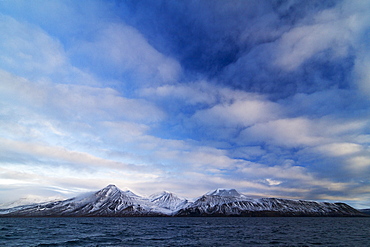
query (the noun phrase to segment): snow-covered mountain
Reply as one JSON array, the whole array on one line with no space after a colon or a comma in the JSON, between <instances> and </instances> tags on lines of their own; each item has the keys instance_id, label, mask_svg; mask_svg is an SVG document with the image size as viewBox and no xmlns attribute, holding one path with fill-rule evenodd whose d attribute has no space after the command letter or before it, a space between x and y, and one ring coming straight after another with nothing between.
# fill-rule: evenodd
<instances>
[{"instance_id":1,"label":"snow-covered mountain","mask_svg":"<svg viewBox=\"0 0 370 247\"><path fill-rule=\"evenodd\" d=\"M308 201L271 198L252 199L235 191L237 190L218 189L205 194L193 202L180 198L172 193L168 192L163 192L152 195L148 198L141 197L128 190L123 191L113 185L109 185L101 190L66 200L35 204L20 206L12 208L0 210L0 216L4 217L19 216L61 216L65 217L82 216L86 217L89 216L150 216L364 216L360 212L344 203L327 203Z\"/></svg>"},{"instance_id":2,"label":"snow-covered mountain","mask_svg":"<svg viewBox=\"0 0 370 247\"><path fill-rule=\"evenodd\" d=\"M163 192L151 195L150 198L151 202L152 202L159 207L167 209L174 212L178 210L186 207L189 203L187 199L183 199L170 192L164 191Z\"/></svg>"},{"instance_id":3,"label":"snow-covered mountain","mask_svg":"<svg viewBox=\"0 0 370 247\"><path fill-rule=\"evenodd\" d=\"M271 198L252 199L240 194L235 190L220 189L207 193L199 198L193 203L187 207L180 210L175 214L178 216L359 216L361 213L348 205L343 203L333 203L283 199Z\"/></svg>"},{"instance_id":4,"label":"snow-covered mountain","mask_svg":"<svg viewBox=\"0 0 370 247\"><path fill-rule=\"evenodd\" d=\"M101 190L78 197L72 198L67 200L23 206L5 210L0 210L0 215L19 216L148 216L167 215L171 213L171 211L157 206L148 199L139 196L128 190L126 191L122 191L114 185L109 185Z\"/></svg>"}]
</instances>

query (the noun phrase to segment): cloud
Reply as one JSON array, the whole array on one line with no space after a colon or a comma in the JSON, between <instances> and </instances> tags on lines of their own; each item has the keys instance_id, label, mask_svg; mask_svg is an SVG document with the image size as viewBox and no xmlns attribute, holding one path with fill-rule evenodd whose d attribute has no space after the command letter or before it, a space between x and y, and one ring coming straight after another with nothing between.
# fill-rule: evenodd
<instances>
[{"instance_id":1,"label":"cloud","mask_svg":"<svg viewBox=\"0 0 370 247\"><path fill-rule=\"evenodd\" d=\"M127 186L134 188L139 184L153 183L163 176L162 171L156 167L149 164L128 163L124 162L122 157L112 156L106 157L106 153L91 149L87 152L71 150L63 146L56 146L32 142L27 142L17 141L1 138L0 143L1 154L0 161L0 172L1 176L0 183L39 187L49 186L54 187L65 188L65 192L74 195L82 191L98 189L110 183L115 183L123 188Z\"/></svg>"},{"instance_id":2,"label":"cloud","mask_svg":"<svg viewBox=\"0 0 370 247\"><path fill-rule=\"evenodd\" d=\"M261 157L266 154L267 151L260 146L245 146L241 145L240 147L236 147L232 150L229 151L229 155L232 157L239 159L254 160L257 158Z\"/></svg>"},{"instance_id":3,"label":"cloud","mask_svg":"<svg viewBox=\"0 0 370 247\"><path fill-rule=\"evenodd\" d=\"M0 42L0 54L1 60L0 64L2 68L7 71L29 79L37 81L50 79L58 81L59 83L78 84L94 85L98 84L97 80L94 76L83 71L71 65L63 46L58 40L54 38L37 26L27 23L18 21L11 17L4 15L0 15L0 28L5 36Z\"/></svg>"},{"instance_id":4,"label":"cloud","mask_svg":"<svg viewBox=\"0 0 370 247\"><path fill-rule=\"evenodd\" d=\"M209 109L199 111L193 116L196 120L200 121L204 124L214 126L222 125L231 126L238 126L245 127L253 125L260 122L265 122L276 118L280 109L277 105L271 102L262 100L257 98L257 99L252 96L248 99L237 101L227 104L219 104Z\"/></svg>"},{"instance_id":5,"label":"cloud","mask_svg":"<svg viewBox=\"0 0 370 247\"><path fill-rule=\"evenodd\" d=\"M235 1L231 4L220 1L209 3L188 2L179 4L161 1L157 3L123 4L127 11L134 10L136 14L121 17L128 23L138 28L145 36L150 38L151 44L159 50L167 54L173 54L186 71L194 71L204 77L226 85L253 92L267 93L280 99L298 93L309 93L336 88L348 88L354 85L349 71L353 70L354 60L366 50L361 44L366 40L369 4L363 1L338 1L334 2L310 1L306 2L298 1L251 1L246 4L242 1Z\"/></svg>"},{"instance_id":6,"label":"cloud","mask_svg":"<svg viewBox=\"0 0 370 247\"><path fill-rule=\"evenodd\" d=\"M66 60L65 56L63 56L63 49L60 43L53 39L40 29L31 25L23 24L8 16L0 15L0 28L4 35L4 39L1 40L0 46L2 47L0 55L2 59L2 68L6 67L12 70L19 72L19 67L28 73L36 73L49 74L65 66ZM42 47L42 49L35 49L35 47Z\"/></svg>"},{"instance_id":7,"label":"cloud","mask_svg":"<svg viewBox=\"0 0 370 247\"><path fill-rule=\"evenodd\" d=\"M0 174L2 178L0 181L0 186L3 196L0 201L7 202L18 200L23 195L33 195L48 196L48 199L53 199L56 197L70 198L84 193L100 189L111 183L115 184L122 189L135 188L148 183L156 184L156 176L148 173L142 173L133 179L133 174L128 174L123 171L99 171L99 173L88 172L81 170L69 169L66 167L57 166L46 169L42 166L38 166L34 164L22 165L18 164L16 165L8 165L6 168L0 167ZM158 191L154 189L153 193Z\"/></svg>"},{"instance_id":8,"label":"cloud","mask_svg":"<svg viewBox=\"0 0 370 247\"><path fill-rule=\"evenodd\" d=\"M227 176L233 176L240 185L246 186L244 191L256 195L261 195L263 191L271 196L282 195L292 198L300 198L321 199L326 195L337 194L336 198L350 197L350 192L354 186L346 177L349 173L354 177L359 175L357 171L349 165L350 159L363 154L366 137L360 142L358 134L365 130L367 125L366 115L367 103L354 89L333 89L310 93L302 93L283 99L274 101L260 94L247 93L237 89L232 89L220 86L213 86L211 82L204 81L197 83L166 85L158 87L146 88L141 95L157 101L172 99L178 99L178 109L189 107L194 110L191 118L185 117L187 130L199 128L200 132L194 132L196 139L203 143L228 150L225 154L220 151L220 161L204 165L204 173L196 176L205 177L209 174L215 176L227 186L226 181L230 183ZM256 103L257 115L247 114L252 103ZM243 161L260 162L260 168L256 165L249 167L248 163ZM284 164L290 160L297 165L288 166L278 164ZM296 183L300 183L301 187L295 191L290 189L297 186ZM172 157L181 157L180 153L174 151ZM188 153L186 157L180 159L184 161L189 157L193 157L192 153ZM203 159L196 156L197 160L189 162L194 164ZM209 139L221 141L211 143ZM222 159L223 155L233 159ZM244 180L252 182L248 186ZM235 172L236 166L241 171ZM208 160L214 160L204 155ZM244 169L245 173L239 173Z\"/></svg>"},{"instance_id":9,"label":"cloud","mask_svg":"<svg viewBox=\"0 0 370 247\"><path fill-rule=\"evenodd\" d=\"M124 119L141 121L145 122L160 121L166 116L161 110L141 99L129 99L124 97L116 90L109 88L100 88L88 86L74 85L69 85L45 82L31 82L23 78L16 77L3 71L0 71L3 80L0 88L2 93L7 101L22 105L35 111L45 111L55 118L69 118L78 121L83 119L87 120L100 119Z\"/></svg>"},{"instance_id":10,"label":"cloud","mask_svg":"<svg viewBox=\"0 0 370 247\"><path fill-rule=\"evenodd\" d=\"M144 188L167 190L194 195L219 187L234 187L251 195L313 199L332 198L367 199L369 159L368 146L369 141L368 56L369 3L362 1L236 1L228 2L215 0L211 3L206 1L175 2L171 1L107 2L94 1L87 3L58 1L30 4L26 1L18 1L16 5L0 1L3 11L0 17L0 28L5 36L0 42L0 126L2 183L23 184L56 191L77 191L98 189L111 182L145 193Z\"/></svg>"},{"instance_id":11,"label":"cloud","mask_svg":"<svg viewBox=\"0 0 370 247\"><path fill-rule=\"evenodd\" d=\"M168 116L167 121L169 128L166 129L166 133L170 133L173 135L190 135L197 140L202 140L204 136L214 136L211 138L227 138L244 128L254 124L280 118L284 111L278 104L259 94L246 92L239 90L221 86L215 86L209 81L203 80L186 83L179 83L154 87L145 88L140 91L139 95L154 102L167 112ZM180 127L179 123L182 123Z\"/></svg>"},{"instance_id":12,"label":"cloud","mask_svg":"<svg viewBox=\"0 0 370 247\"><path fill-rule=\"evenodd\" d=\"M181 65L173 58L163 55L150 45L144 36L134 28L122 23L112 23L106 19L93 30L95 34L93 38L88 36L80 35L72 42L63 42L53 37L40 27L24 21L19 21L9 16L1 15L0 24L5 38L0 43L0 55L2 68L32 80L40 80L50 79L60 83L73 84L98 85L99 81L96 76L107 78L113 76L110 83L117 85L118 82L112 82L116 79L122 79L123 74L127 80L136 80L136 83L157 83L172 82L178 79L181 72ZM85 24L80 22L77 26L70 23L64 29L65 33L74 28L78 29ZM73 13L74 9L64 6L64 12ZM39 8L32 6L35 12L43 12ZM32 21L37 17L27 17ZM87 68L92 66L96 68L91 70ZM44 27L48 29L48 25L45 23ZM88 10L85 10L83 14L87 14ZM132 77L126 77L131 73Z\"/></svg>"},{"instance_id":13,"label":"cloud","mask_svg":"<svg viewBox=\"0 0 370 247\"><path fill-rule=\"evenodd\" d=\"M291 2L272 3L259 6L265 6L265 15L258 15L254 18L249 18L250 25L243 23L244 31L239 36L238 55L233 62L224 67L218 75L223 83L239 87L249 91L267 93L278 98L284 98L298 93L312 93L318 91L336 88L347 88L353 86L351 74L346 72L353 70L353 65L356 56L361 56L365 51L364 47L357 45L365 40L366 26L368 16L363 9L369 9L368 5L360 1L356 2L337 2L331 4L327 2L311 2L289 1Z\"/></svg>"},{"instance_id":14,"label":"cloud","mask_svg":"<svg viewBox=\"0 0 370 247\"><path fill-rule=\"evenodd\" d=\"M318 147L319 151L324 153L328 155L337 156L343 156L355 154L360 152L361 150L362 152L362 146L358 144L352 143L332 143L330 144L329 144Z\"/></svg>"},{"instance_id":15,"label":"cloud","mask_svg":"<svg viewBox=\"0 0 370 247\"><path fill-rule=\"evenodd\" d=\"M348 51L352 44L353 33L350 25L353 18L352 16L341 16L341 12L335 9L329 9L320 12L312 18L314 22L307 25L295 27L282 35L277 44L275 56L276 56L275 64L286 71L294 70L315 55L322 53L326 50L330 50L331 51L329 59L332 60L348 55Z\"/></svg>"},{"instance_id":16,"label":"cloud","mask_svg":"<svg viewBox=\"0 0 370 247\"><path fill-rule=\"evenodd\" d=\"M289 116L299 116L303 114L313 117L333 116L347 114L346 118L362 118L361 109L366 109L369 103L357 90L347 89L332 89L328 90L325 90L312 93L298 93L291 97L279 100L278 103Z\"/></svg>"},{"instance_id":17,"label":"cloud","mask_svg":"<svg viewBox=\"0 0 370 247\"><path fill-rule=\"evenodd\" d=\"M134 73L139 77L143 77L143 81L150 80L151 83L158 82L171 82L177 80L181 71L181 65L174 59L164 55L151 46L143 35L134 28L122 23L107 23L96 33L96 37L91 41L83 40L77 43L73 49L74 53L84 56L92 62L106 73L110 70L114 69L119 74L130 72Z\"/></svg>"},{"instance_id":18,"label":"cloud","mask_svg":"<svg viewBox=\"0 0 370 247\"><path fill-rule=\"evenodd\" d=\"M302 182L307 182L314 181L314 177L308 173L306 168L292 164L292 162L285 162L285 164L270 166L251 162L247 162L240 166L238 171L244 174L249 177L256 179L262 177L262 178L271 179L281 180L285 181L290 180L299 180Z\"/></svg>"},{"instance_id":19,"label":"cloud","mask_svg":"<svg viewBox=\"0 0 370 247\"><path fill-rule=\"evenodd\" d=\"M79 86L57 85L55 94L62 96L63 97L54 98L53 103L62 110L64 110L68 113L78 113L82 116L76 116L81 117L87 116L90 117L99 116L104 119L109 119L109 118L134 120L147 122L154 121L158 121L164 118L164 113L159 109L154 106L148 104L145 100L137 99L129 99L124 97L118 92L109 88L95 88L83 86ZM81 108L75 108L75 106L80 106ZM84 109L81 111L77 110L79 109Z\"/></svg>"},{"instance_id":20,"label":"cloud","mask_svg":"<svg viewBox=\"0 0 370 247\"><path fill-rule=\"evenodd\" d=\"M352 184L335 181L327 178L319 178L307 168L293 164L291 161L280 165L268 166L262 164L250 163L252 162L243 164L238 171L241 177L249 181L253 180L269 186L267 190L274 193L281 193L286 196L297 197L304 195L305 198L315 199L316 197L315 193L319 191L324 194L329 194L335 191L338 192L351 188ZM290 190L290 188L294 188L297 190Z\"/></svg>"},{"instance_id":21,"label":"cloud","mask_svg":"<svg viewBox=\"0 0 370 247\"><path fill-rule=\"evenodd\" d=\"M241 133L241 137L245 140L264 142L270 143L276 145L281 145L290 147L309 146L316 146L330 143L334 143L339 140L352 139L356 137L358 132L366 128L367 122L366 120L344 120L340 118L335 118L327 117L317 118L298 117L294 118L284 118L254 125L246 129Z\"/></svg>"},{"instance_id":22,"label":"cloud","mask_svg":"<svg viewBox=\"0 0 370 247\"><path fill-rule=\"evenodd\" d=\"M367 96L370 94L370 67L370 51L366 53L362 54L356 59L355 66L354 74L357 81L358 85L361 90L361 92Z\"/></svg>"},{"instance_id":23,"label":"cloud","mask_svg":"<svg viewBox=\"0 0 370 247\"><path fill-rule=\"evenodd\" d=\"M257 124L251 127L244 130L241 134L242 138L245 140L260 142L266 142L271 143L277 145L281 145L291 147L311 145L315 145L322 142L324 138L316 134L313 128L312 123L310 120L303 118L294 118L292 119L280 119L272 121L265 123Z\"/></svg>"},{"instance_id":24,"label":"cloud","mask_svg":"<svg viewBox=\"0 0 370 247\"><path fill-rule=\"evenodd\" d=\"M34 143L29 143L17 141L9 140L1 138L0 143L2 150L6 151L10 153L14 153L25 154L33 156L37 159L43 160L44 159L59 160L63 163L72 163L76 165L94 166L98 166L111 168L118 169L131 170L135 170L135 166L131 165L104 159L91 155L91 154L68 150L64 148L60 147L56 147L50 146Z\"/></svg>"},{"instance_id":25,"label":"cloud","mask_svg":"<svg viewBox=\"0 0 370 247\"><path fill-rule=\"evenodd\" d=\"M273 186L278 185L282 183L282 181L279 181L267 178L266 181L268 184L268 185L272 186L271 185Z\"/></svg>"},{"instance_id":26,"label":"cloud","mask_svg":"<svg viewBox=\"0 0 370 247\"><path fill-rule=\"evenodd\" d=\"M167 101L172 99L177 100L179 104L183 104L192 105L201 104L212 105L217 103L219 99L224 100L230 100L229 94L231 93L237 94L237 92L226 88L219 88L215 86L204 80L199 81L191 82L185 84L168 84L155 87L146 87L141 89L139 94L143 97L150 98L156 101Z\"/></svg>"},{"instance_id":27,"label":"cloud","mask_svg":"<svg viewBox=\"0 0 370 247\"><path fill-rule=\"evenodd\" d=\"M364 155L353 157L348 160L349 166L351 169L351 171L358 172L362 173L366 171L369 171L370 167L370 155L368 151L366 156Z\"/></svg>"}]
</instances>

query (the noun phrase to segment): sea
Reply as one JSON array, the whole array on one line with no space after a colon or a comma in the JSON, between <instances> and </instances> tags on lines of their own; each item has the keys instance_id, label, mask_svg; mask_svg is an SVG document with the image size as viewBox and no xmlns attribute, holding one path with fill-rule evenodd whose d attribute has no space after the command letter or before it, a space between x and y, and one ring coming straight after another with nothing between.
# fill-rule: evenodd
<instances>
[{"instance_id":1,"label":"sea","mask_svg":"<svg viewBox=\"0 0 370 247\"><path fill-rule=\"evenodd\" d=\"M308 217L218 217L140 217L106 218L101 217L91 218L0 218L0 246L142 246L270 246L370 246L370 217L361 218L321 217L312 218Z\"/></svg>"}]
</instances>

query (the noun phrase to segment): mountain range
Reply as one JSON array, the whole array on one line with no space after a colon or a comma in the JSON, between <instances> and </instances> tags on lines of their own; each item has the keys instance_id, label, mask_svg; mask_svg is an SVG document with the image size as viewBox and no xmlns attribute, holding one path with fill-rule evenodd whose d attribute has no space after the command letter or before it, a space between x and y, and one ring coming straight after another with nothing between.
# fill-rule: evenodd
<instances>
[{"instance_id":1,"label":"mountain range","mask_svg":"<svg viewBox=\"0 0 370 247\"><path fill-rule=\"evenodd\" d=\"M152 195L147 198L137 195L129 190L123 191L118 188L114 185L110 185L98 191L85 194L80 196L65 200L46 202L20 206L4 209L0 209L0 217L112 217L141 216L244 216L364 216L364 214L344 203L334 203L272 198L267 198L253 199L241 194L234 189L220 189L204 194L192 202L166 191Z\"/></svg>"}]
</instances>

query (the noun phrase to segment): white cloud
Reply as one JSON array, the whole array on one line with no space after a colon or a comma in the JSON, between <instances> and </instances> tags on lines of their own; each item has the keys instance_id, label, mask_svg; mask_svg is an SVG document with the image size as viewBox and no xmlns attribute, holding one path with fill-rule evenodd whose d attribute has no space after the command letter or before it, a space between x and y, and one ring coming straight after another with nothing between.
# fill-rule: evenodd
<instances>
[{"instance_id":1,"label":"white cloud","mask_svg":"<svg viewBox=\"0 0 370 247\"><path fill-rule=\"evenodd\" d=\"M45 159L49 159L58 161L66 164L71 163L76 165L91 166L95 166L103 168L126 169L131 170L135 170L138 168L133 165L106 159L100 158L87 153L69 150L62 147L58 147L26 142L17 141L1 138L0 139L0 148L5 152L15 152L21 155L27 154L35 157L40 160Z\"/></svg>"},{"instance_id":2,"label":"white cloud","mask_svg":"<svg viewBox=\"0 0 370 247\"><path fill-rule=\"evenodd\" d=\"M246 174L246 176L256 179L262 177L270 179L279 180L300 180L301 182L306 181L310 181L314 179L312 175L307 172L306 168L299 166L294 166L293 164L287 163L280 165L269 166L261 164L251 162L247 162L239 166L239 172Z\"/></svg>"},{"instance_id":3,"label":"white cloud","mask_svg":"<svg viewBox=\"0 0 370 247\"><path fill-rule=\"evenodd\" d=\"M57 85L53 90L53 94L54 98L49 98L60 110L64 111L68 114L72 114L78 117L88 117L106 119L125 119L148 122L159 121L164 118L164 113L158 108L144 100L138 99L131 99L123 97L118 91L108 88L96 88L85 86L63 85Z\"/></svg>"},{"instance_id":4,"label":"white cloud","mask_svg":"<svg viewBox=\"0 0 370 247\"><path fill-rule=\"evenodd\" d=\"M267 177L266 182L269 184L267 185L274 186L279 185L283 182L281 181L275 180L268 178Z\"/></svg>"},{"instance_id":5,"label":"white cloud","mask_svg":"<svg viewBox=\"0 0 370 247\"><path fill-rule=\"evenodd\" d=\"M111 121L105 121L100 123L102 126L102 128L107 130L108 134L109 135L113 138L118 138L127 142L133 142L137 141L141 138L146 135L146 132L150 129L147 125L130 122L116 121L115 122Z\"/></svg>"},{"instance_id":6,"label":"white cloud","mask_svg":"<svg viewBox=\"0 0 370 247\"><path fill-rule=\"evenodd\" d=\"M135 188L138 184L153 183L163 176L163 171L149 164L127 163L122 161L121 157L114 156L106 157L102 151L99 156L92 153L97 153L96 149L85 152L70 150L62 146L54 146L46 144L18 141L0 138L0 149L2 154L0 158L0 184L12 184L16 185L23 184L26 186L34 186L39 188L44 186L66 188L66 191L70 193L75 187L78 191L99 189L109 184L114 183L123 188L128 187Z\"/></svg>"},{"instance_id":7,"label":"white cloud","mask_svg":"<svg viewBox=\"0 0 370 247\"><path fill-rule=\"evenodd\" d=\"M268 122L264 123L260 123L248 128L241 133L241 138L245 140L261 142L267 142L272 144L286 146L291 147L295 147L303 145L306 146L316 145L324 141L325 137L318 135L310 120L302 117L301 118L281 119L275 120Z\"/></svg>"},{"instance_id":8,"label":"white cloud","mask_svg":"<svg viewBox=\"0 0 370 247\"><path fill-rule=\"evenodd\" d=\"M321 11L312 16L308 16L301 21L300 25L297 25L282 35L277 44L277 51L275 60L275 64L281 68L289 71L295 69L312 57L326 50L330 50L330 56L325 59L336 59L348 55L349 50L355 43L362 31L361 29L363 25L364 21L362 17L358 16L359 11L353 11L353 7L348 8L347 3L343 3L342 9L338 8L332 8ZM355 5L359 3L358 1Z\"/></svg>"},{"instance_id":9,"label":"white cloud","mask_svg":"<svg viewBox=\"0 0 370 247\"><path fill-rule=\"evenodd\" d=\"M143 172L139 172L135 174L122 170L100 170L96 172L87 171L82 169L77 170L76 167L56 166L48 166L46 170L45 165L31 164L26 165L18 164L7 164L0 167L0 188L5 189L0 202L8 202L30 194L36 194L43 195L47 194L51 196L62 195L67 198L78 195L85 192L98 190L110 184L115 184L122 189L139 188L143 185L150 184L156 184L158 175L152 172L148 173ZM153 192L159 192L148 187L148 191ZM5 192L9 189L13 194Z\"/></svg>"},{"instance_id":10,"label":"white cloud","mask_svg":"<svg viewBox=\"0 0 370 247\"><path fill-rule=\"evenodd\" d=\"M250 99L240 100L230 103L219 104L209 109L203 110L198 111L193 117L197 120L209 125L218 126L239 126L243 127L250 126L257 123L264 122L277 118L280 109L278 105L272 102L266 100L262 100L257 98L251 97Z\"/></svg>"},{"instance_id":11,"label":"white cloud","mask_svg":"<svg viewBox=\"0 0 370 247\"><path fill-rule=\"evenodd\" d=\"M71 65L63 46L58 40L52 37L42 29L29 23L21 22L14 19L8 16L0 15L0 30L2 30L3 37L0 41L0 64L1 68L23 77L36 81L53 79L60 83L82 84L89 85L97 85L98 83L95 77Z\"/></svg>"},{"instance_id":12,"label":"white cloud","mask_svg":"<svg viewBox=\"0 0 370 247\"><path fill-rule=\"evenodd\" d=\"M160 82L171 82L177 79L181 70L180 64L175 60L160 53L148 43L144 36L134 28L126 25L122 23L118 24L114 23L103 25L103 27L92 42L86 41L80 41L73 50L73 52L83 54L98 63L107 64L111 66L117 71L122 72L129 71L133 71L144 77L147 80L151 80L152 84L154 80L160 80Z\"/></svg>"},{"instance_id":13,"label":"white cloud","mask_svg":"<svg viewBox=\"0 0 370 247\"><path fill-rule=\"evenodd\" d=\"M333 117L326 116L321 118L295 117L297 118L285 118L271 121L264 123L259 123L244 130L241 134L242 140L253 142L266 142L270 144L279 145L290 147L313 147L327 145L325 147L329 150L331 144L335 143L350 142L356 143L356 135L367 126L367 121L363 120L341 119L337 119Z\"/></svg>"},{"instance_id":14,"label":"white cloud","mask_svg":"<svg viewBox=\"0 0 370 247\"><path fill-rule=\"evenodd\" d=\"M363 150L362 146L358 144L352 143L330 143L332 144L328 144L317 147L317 150L327 155L336 156L343 156L350 155L358 153Z\"/></svg>"},{"instance_id":15,"label":"white cloud","mask_svg":"<svg viewBox=\"0 0 370 247\"><path fill-rule=\"evenodd\" d=\"M0 55L2 62L2 66L13 70L17 70L20 68L28 73L36 73L49 74L54 72L65 66L67 61L64 53L63 48L59 42L53 39L40 29L31 25L21 23L10 17L2 15L0 15L0 28L2 31L3 37L0 42Z\"/></svg>"},{"instance_id":16,"label":"white cloud","mask_svg":"<svg viewBox=\"0 0 370 247\"><path fill-rule=\"evenodd\" d=\"M129 99L124 97L117 91L110 88L98 88L89 86L69 85L44 82L32 82L0 70L0 74L2 78L2 83L0 86L0 94L4 96L3 99L16 105L20 105L30 108L31 111L42 111L50 115L48 117L64 118L68 118L72 121L105 120L110 119L124 119L147 122L160 121L166 116L161 110L144 100L138 99Z\"/></svg>"},{"instance_id":17,"label":"white cloud","mask_svg":"<svg viewBox=\"0 0 370 247\"><path fill-rule=\"evenodd\" d=\"M185 83L169 84L153 87L146 87L141 89L139 94L143 97L151 98L155 100L161 100L176 99L181 100L182 104L196 105L197 104L204 104L210 108L216 105L231 105L235 103L247 102L249 101L258 103L277 107L277 105L270 101L264 96L256 93L252 93L228 87L218 86L215 82L203 80Z\"/></svg>"},{"instance_id":18,"label":"white cloud","mask_svg":"<svg viewBox=\"0 0 370 247\"><path fill-rule=\"evenodd\" d=\"M359 155L348 159L348 167L351 173L359 173L364 174L364 172L369 172L370 170L370 154L369 152L365 155Z\"/></svg>"},{"instance_id":19,"label":"white cloud","mask_svg":"<svg viewBox=\"0 0 370 247\"><path fill-rule=\"evenodd\" d=\"M249 162L242 165L241 164L238 170L246 179L253 180L253 179L258 181L261 178L265 178L263 182L273 186L270 190L272 189L276 191L276 193L281 192L288 192L291 187L297 188L297 191L291 190L292 195L299 190L303 193L308 193L315 187L316 189L323 190L339 191L343 190L347 188L351 185L350 183L336 182L329 179L320 178L315 176L315 174L310 172L308 168L288 163L285 163L281 165L267 166L266 165Z\"/></svg>"},{"instance_id":20,"label":"white cloud","mask_svg":"<svg viewBox=\"0 0 370 247\"><path fill-rule=\"evenodd\" d=\"M348 44L348 40L351 34L350 30L341 30L337 25L327 24L316 24L318 25L298 27L283 35L277 49L278 49L277 57L275 63L281 68L288 70L294 70L311 57L327 49L333 48L335 49L334 54L335 57L341 57L347 54Z\"/></svg>"}]
</instances>

